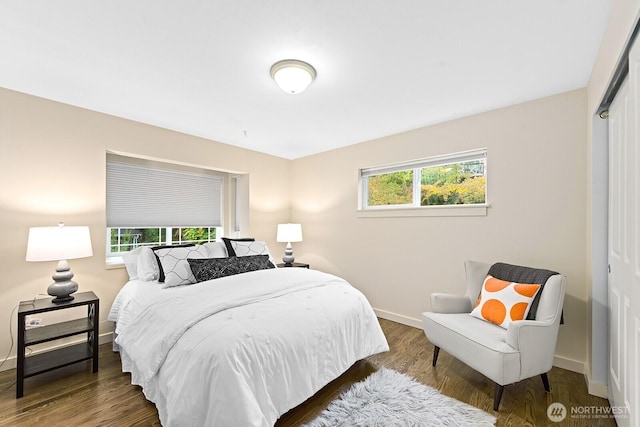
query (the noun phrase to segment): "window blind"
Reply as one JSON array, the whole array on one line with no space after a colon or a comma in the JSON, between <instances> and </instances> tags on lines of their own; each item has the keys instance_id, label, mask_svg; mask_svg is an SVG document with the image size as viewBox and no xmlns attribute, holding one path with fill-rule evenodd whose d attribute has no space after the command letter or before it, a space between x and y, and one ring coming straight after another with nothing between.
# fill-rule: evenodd
<instances>
[{"instance_id":1,"label":"window blind","mask_svg":"<svg viewBox=\"0 0 640 427\"><path fill-rule=\"evenodd\" d=\"M106 166L106 197L107 227L133 227L222 226L222 177L202 172L191 172L160 167L127 163L108 159Z\"/></svg>"},{"instance_id":2,"label":"window blind","mask_svg":"<svg viewBox=\"0 0 640 427\"><path fill-rule=\"evenodd\" d=\"M424 168L449 164L466 162L476 160L481 160L486 158L487 149L476 150L463 152L432 157L425 159L416 160L388 165L361 169L360 173L361 177L365 177L386 174L419 168Z\"/></svg>"}]
</instances>

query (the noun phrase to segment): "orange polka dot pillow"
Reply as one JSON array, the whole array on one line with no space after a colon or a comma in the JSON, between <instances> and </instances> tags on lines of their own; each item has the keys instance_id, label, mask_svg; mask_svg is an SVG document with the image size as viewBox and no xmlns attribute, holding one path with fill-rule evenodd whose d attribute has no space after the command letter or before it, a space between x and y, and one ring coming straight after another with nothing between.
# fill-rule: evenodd
<instances>
[{"instance_id":1,"label":"orange polka dot pillow","mask_svg":"<svg viewBox=\"0 0 640 427\"><path fill-rule=\"evenodd\" d=\"M519 320L525 319L528 313L534 298L541 288L540 284L523 284L505 281L487 275L475 307L470 314L475 317L493 323L506 329L511 322Z\"/></svg>"}]
</instances>

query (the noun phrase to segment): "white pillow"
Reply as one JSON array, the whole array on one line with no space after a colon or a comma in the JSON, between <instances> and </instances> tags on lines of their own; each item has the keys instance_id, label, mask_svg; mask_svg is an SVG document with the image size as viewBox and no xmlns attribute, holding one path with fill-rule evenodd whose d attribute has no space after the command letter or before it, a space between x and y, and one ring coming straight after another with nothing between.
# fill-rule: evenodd
<instances>
[{"instance_id":1,"label":"white pillow","mask_svg":"<svg viewBox=\"0 0 640 427\"><path fill-rule=\"evenodd\" d=\"M512 322L526 319L534 298L541 288L541 284L524 284L500 280L490 275L487 275L475 307L469 315L488 322L493 323L507 330Z\"/></svg>"},{"instance_id":2,"label":"white pillow","mask_svg":"<svg viewBox=\"0 0 640 427\"><path fill-rule=\"evenodd\" d=\"M276 264L272 258L265 241L233 241L232 239L231 244L233 249L238 257L246 256L259 255L268 255L270 260L275 267Z\"/></svg>"},{"instance_id":3,"label":"white pillow","mask_svg":"<svg viewBox=\"0 0 640 427\"><path fill-rule=\"evenodd\" d=\"M159 276L159 268L154 252L149 246L146 246L139 248L140 250L138 255L137 272L139 280L146 281L151 281L158 280Z\"/></svg>"},{"instance_id":4,"label":"white pillow","mask_svg":"<svg viewBox=\"0 0 640 427\"><path fill-rule=\"evenodd\" d=\"M138 258L141 248L142 247L137 248L124 254L123 254L122 258L126 269L129 276L129 280L134 280L138 279L138 273L137 268L138 262Z\"/></svg>"},{"instance_id":5,"label":"white pillow","mask_svg":"<svg viewBox=\"0 0 640 427\"><path fill-rule=\"evenodd\" d=\"M267 247L265 241L233 241L232 239L231 244L237 256L265 255L270 255Z\"/></svg>"},{"instance_id":6,"label":"white pillow","mask_svg":"<svg viewBox=\"0 0 640 427\"><path fill-rule=\"evenodd\" d=\"M202 245L195 245L197 246L166 248L156 250L155 253L158 257L161 263L164 272L165 278L162 288L172 287L182 285L186 285L196 283L196 279L192 272L189 264L187 258L199 259L209 257L209 253L206 247Z\"/></svg>"},{"instance_id":7,"label":"white pillow","mask_svg":"<svg viewBox=\"0 0 640 427\"><path fill-rule=\"evenodd\" d=\"M225 244L221 241L222 242L211 242L201 245L208 249L208 258L224 258L228 257L228 255Z\"/></svg>"}]
</instances>

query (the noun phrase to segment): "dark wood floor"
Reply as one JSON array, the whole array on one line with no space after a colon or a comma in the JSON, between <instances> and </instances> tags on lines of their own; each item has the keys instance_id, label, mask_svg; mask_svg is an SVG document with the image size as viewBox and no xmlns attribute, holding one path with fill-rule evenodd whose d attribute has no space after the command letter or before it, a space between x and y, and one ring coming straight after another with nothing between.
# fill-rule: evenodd
<instances>
[{"instance_id":1,"label":"dark wood floor","mask_svg":"<svg viewBox=\"0 0 640 427\"><path fill-rule=\"evenodd\" d=\"M583 419L569 418L560 424L551 423L546 414L548 404L559 401L569 409L575 407L608 405L608 401L589 395L582 375L554 367L549 374L552 392L546 395L539 376L505 388L499 413L492 411L494 385L487 379L441 350L436 369L431 366L432 347L421 330L381 319L381 324L391 347L391 351L360 361L339 378L328 385L306 402L281 417L276 427L297 426L311 420L353 383L363 379L379 367L384 366L408 374L422 383L439 389L442 393L482 409L497 416L497 426L541 426L552 425L575 426L615 426L614 420L598 418ZM160 426L155 406L145 399L139 387L130 385L130 375L122 373L118 354L112 352L110 344L100 346L100 370L96 375L91 372L90 364L82 363L28 379L25 383L25 397L15 400L15 370L0 372L0 426L146 426Z\"/></svg>"}]
</instances>

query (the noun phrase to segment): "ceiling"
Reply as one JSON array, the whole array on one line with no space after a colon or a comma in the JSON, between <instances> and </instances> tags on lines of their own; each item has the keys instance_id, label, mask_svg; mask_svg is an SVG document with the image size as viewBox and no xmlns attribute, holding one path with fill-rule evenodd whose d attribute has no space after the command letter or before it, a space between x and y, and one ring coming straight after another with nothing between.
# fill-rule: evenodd
<instances>
[{"instance_id":1,"label":"ceiling","mask_svg":"<svg viewBox=\"0 0 640 427\"><path fill-rule=\"evenodd\" d=\"M587 86L613 0L547 0L525 1L501 0L261 0L123 0L101 1L73 0L0 1L0 86L29 94L258 151L291 159ZM307 61L317 69L318 77L304 93L294 96L281 91L268 74L272 63L291 58Z\"/></svg>"}]
</instances>

